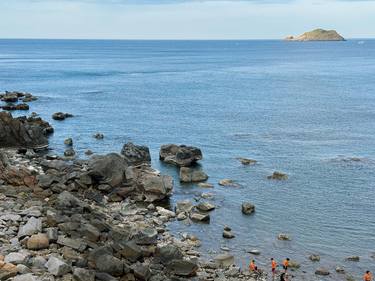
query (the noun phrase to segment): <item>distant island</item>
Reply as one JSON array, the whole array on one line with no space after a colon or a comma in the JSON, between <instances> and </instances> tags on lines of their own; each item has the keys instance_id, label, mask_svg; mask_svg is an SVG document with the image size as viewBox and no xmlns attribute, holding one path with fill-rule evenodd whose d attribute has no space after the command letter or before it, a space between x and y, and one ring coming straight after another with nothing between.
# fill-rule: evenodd
<instances>
[{"instance_id":1,"label":"distant island","mask_svg":"<svg viewBox=\"0 0 375 281\"><path fill-rule=\"evenodd\" d=\"M345 40L341 35L336 32L338 31L333 30L315 29L315 30L308 32L303 33L303 34L296 37L293 36L289 36L285 38L285 40L290 41L345 41Z\"/></svg>"}]
</instances>

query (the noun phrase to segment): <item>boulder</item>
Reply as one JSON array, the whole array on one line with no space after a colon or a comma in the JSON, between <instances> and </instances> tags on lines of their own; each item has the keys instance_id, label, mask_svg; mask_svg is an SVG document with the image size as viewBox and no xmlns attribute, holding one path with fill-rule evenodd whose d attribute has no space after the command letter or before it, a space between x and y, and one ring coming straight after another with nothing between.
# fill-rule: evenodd
<instances>
[{"instance_id":1,"label":"boulder","mask_svg":"<svg viewBox=\"0 0 375 281\"><path fill-rule=\"evenodd\" d=\"M344 274L345 273L345 269L344 268L340 266L336 266L335 270L337 273Z\"/></svg>"},{"instance_id":2,"label":"boulder","mask_svg":"<svg viewBox=\"0 0 375 281\"><path fill-rule=\"evenodd\" d=\"M316 275L324 276L328 276L330 273L328 269L324 268L318 268L315 272Z\"/></svg>"},{"instance_id":3,"label":"boulder","mask_svg":"<svg viewBox=\"0 0 375 281\"><path fill-rule=\"evenodd\" d=\"M121 256L132 262L135 262L143 257L143 252L141 246L138 245L134 242L136 241L128 241L124 242L121 242L119 246L119 248L122 249L118 252L122 255Z\"/></svg>"},{"instance_id":4,"label":"boulder","mask_svg":"<svg viewBox=\"0 0 375 281\"><path fill-rule=\"evenodd\" d=\"M242 213L246 215L249 215L253 213L254 211L255 213L255 206L249 202L246 202L242 203Z\"/></svg>"},{"instance_id":5,"label":"boulder","mask_svg":"<svg viewBox=\"0 0 375 281\"><path fill-rule=\"evenodd\" d=\"M48 261L45 265L45 266L52 275L57 276L62 276L70 272L71 271L71 267L64 261L56 257L52 256L51 255Z\"/></svg>"},{"instance_id":6,"label":"boulder","mask_svg":"<svg viewBox=\"0 0 375 281\"><path fill-rule=\"evenodd\" d=\"M195 169L187 167L181 167L180 169L179 178L180 176L180 181L185 183L198 182L206 181L208 179L208 175L203 171L199 169Z\"/></svg>"},{"instance_id":7,"label":"boulder","mask_svg":"<svg viewBox=\"0 0 375 281\"><path fill-rule=\"evenodd\" d=\"M176 214L185 213L190 213L193 208L193 205L191 201L189 200L185 200L181 201L178 201L176 204L176 209L175 207Z\"/></svg>"},{"instance_id":8,"label":"boulder","mask_svg":"<svg viewBox=\"0 0 375 281\"><path fill-rule=\"evenodd\" d=\"M190 214L190 218L195 221L205 222L209 222L210 220L210 216L207 214L197 213L195 212Z\"/></svg>"},{"instance_id":9,"label":"boulder","mask_svg":"<svg viewBox=\"0 0 375 281\"><path fill-rule=\"evenodd\" d=\"M137 279L137 280L144 281L148 281L152 275L150 270L149 266L141 264L135 264L130 268L132 268L134 275Z\"/></svg>"},{"instance_id":10,"label":"boulder","mask_svg":"<svg viewBox=\"0 0 375 281\"><path fill-rule=\"evenodd\" d=\"M26 251L19 251L21 252L17 252L9 253L9 254L5 256L4 261L5 263L10 264L18 265L19 264L26 264L30 256L30 253Z\"/></svg>"},{"instance_id":11,"label":"boulder","mask_svg":"<svg viewBox=\"0 0 375 281\"><path fill-rule=\"evenodd\" d=\"M261 253L259 250L255 249L250 249L252 250L248 250L247 252L253 255L260 255Z\"/></svg>"},{"instance_id":12,"label":"boulder","mask_svg":"<svg viewBox=\"0 0 375 281\"><path fill-rule=\"evenodd\" d=\"M235 237L235 236L231 231L225 230L223 232L223 238L230 239L236 238Z\"/></svg>"},{"instance_id":13,"label":"boulder","mask_svg":"<svg viewBox=\"0 0 375 281\"><path fill-rule=\"evenodd\" d=\"M73 274L74 280L79 281L95 281L95 271L90 270L83 268L76 268L73 270Z\"/></svg>"},{"instance_id":14,"label":"boulder","mask_svg":"<svg viewBox=\"0 0 375 281\"><path fill-rule=\"evenodd\" d=\"M183 259L183 255L179 248L176 246L172 244L168 244L157 249L156 256L159 257L160 260L162 264L166 265L170 263L171 261L176 260L181 260Z\"/></svg>"},{"instance_id":15,"label":"boulder","mask_svg":"<svg viewBox=\"0 0 375 281\"><path fill-rule=\"evenodd\" d=\"M102 255L97 255L95 261L96 269L99 271L110 274L114 276L122 276L124 271L124 265L122 261L112 255L108 254L104 254Z\"/></svg>"},{"instance_id":16,"label":"boulder","mask_svg":"<svg viewBox=\"0 0 375 281\"><path fill-rule=\"evenodd\" d=\"M115 153L109 153L111 154L93 156L89 161L88 165L89 169L88 175L93 179L93 181L99 184L108 184L113 187L120 186L124 182L125 178L125 171L127 167L128 167L124 158L119 155Z\"/></svg>"},{"instance_id":17,"label":"boulder","mask_svg":"<svg viewBox=\"0 0 375 281\"><path fill-rule=\"evenodd\" d=\"M234 264L234 256L229 254L220 254L214 258L214 260L217 266L221 268L225 268L230 266Z\"/></svg>"},{"instance_id":18,"label":"boulder","mask_svg":"<svg viewBox=\"0 0 375 281\"><path fill-rule=\"evenodd\" d=\"M273 173L273 174L267 177L268 179L275 180L286 180L288 179L288 175L284 173L276 171L274 172Z\"/></svg>"},{"instance_id":19,"label":"boulder","mask_svg":"<svg viewBox=\"0 0 375 281\"><path fill-rule=\"evenodd\" d=\"M212 204L208 202L202 202L200 203L195 207L200 211L206 212L211 211L215 209L215 205Z\"/></svg>"},{"instance_id":20,"label":"boulder","mask_svg":"<svg viewBox=\"0 0 375 281\"><path fill-rule=\"evenodd\" d=\"M27 222L27 223L19 228L18 237L21 238L42 232L42 220L38 218L31 217Z\"/></svg>"},{"instance_id":21,"label":"boulder","mask_svg":"<svg viewBox=\"0 0 375 281\"><path fill-rule=\"evenodd\" d=\"M171 272L178 276L188 277L195 276L198 270L198 265L194 262L186 260L173 260L167 265L167 269Z\"/></svg>"},{"instance_id":22,"label":"boulder","mask_svg":"<svg viewBox=\"0 0 375 281\"><path fill-rule=\"evenodd\" d=\"M162 145L160 149L159 156L160 160L166 163L171 164L182 167L190 166L202 159L202 153L200 149L196 147L181 145L180 146L173 144Z\"/></svg>"},{"instance_id":23,"label":"boulder","mask_svg":"<svg viewBox=\"0 0 375 281\"><path fill-rule=\"evenodd\" d=\"M143 164L150 164L151 162L151 158L149 148L145 146L136 145L131 142L129 142L123 146L121 153L124 156L125 160L129 166L133 166Z\"/></svg>"},{"instance_id":24,"label":"boulder","mask_svg":"<svg viewBox=\"0 0 375 281\"><path fill-rule=\"evenodd\" d=\"M49 247L49 240L47 235L46 234L38 233L40 234L33 235L28 239L27 244L27 248L30 250L38 250L45 249Z\"/></svg>"},{"instance_id":25,"label":"boulder","mask_svg":"<svg viewBox=\"0 0 375 281\"><path fill-rule=\"evenodd\" d=\"M34 122L32 118L27 119L26 117L13 118L11 114L6 112L0 112L0 147L22 147L29 148L40 149L48 147L48 140L45 134L44 127L36 122Z\"/></svg>"}]
</instances>

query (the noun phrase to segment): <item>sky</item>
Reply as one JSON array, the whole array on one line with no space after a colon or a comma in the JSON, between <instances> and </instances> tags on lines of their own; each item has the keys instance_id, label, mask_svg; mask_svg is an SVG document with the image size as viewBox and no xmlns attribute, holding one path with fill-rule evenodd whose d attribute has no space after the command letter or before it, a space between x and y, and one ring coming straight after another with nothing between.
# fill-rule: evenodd
<instances>
[{"instance_id":1,"label":"sky","mask_svg":"<svg viewBox=\"0 0 375 281\"><path fill-rule=\"evenodd\" d=\"M316 28L334 29L347 38L375 38L375 0L217 0L0 0L0 38L60 38L83 39L280 39L290 35L297 35Z\"/></svg>"}]
</instances>

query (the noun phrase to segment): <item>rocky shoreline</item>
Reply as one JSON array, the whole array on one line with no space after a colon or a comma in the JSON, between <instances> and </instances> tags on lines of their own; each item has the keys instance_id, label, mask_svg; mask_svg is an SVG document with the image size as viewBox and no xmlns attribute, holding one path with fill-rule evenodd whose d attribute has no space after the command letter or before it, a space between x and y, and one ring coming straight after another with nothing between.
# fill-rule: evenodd
<instances>
[{"instance_id":1,"label":"rocky shoreline","mask_svg":"<svg viewBox=\"0 0 375 281\"><path fill-rule=\"evenodd\" d=\"M146 280L264 280L266 275L243 272L234 263L234 257L230 255L219 255L212 261L205 261L200 258L198 237L186 233L177 239L167 231L169 221L190 219L200 221L207 221L208 213L214 206L204 203L194 206L186 202L180 202L178 206L165 208L173 191L173 179L167 175L162 175L151 167L149 148L130 143L125 144L121 152L93 156L87 160L65 157L38 152L48 146L48 136L54 130L49 123L35 116L14 118L9 112L1 111L0 119L0 280L30 281L75 280L79 281ZM197 173L189 167L202 158L202 153L198 148L173 145L166 145L160 150L160 159L177 166L186 168L181 176L182 181L199 181L207 179L203 171ZM244 206L245 211L253 210L251 206ZM15 93L13 101L19 96Z\"/></svg>"}]
</instances>

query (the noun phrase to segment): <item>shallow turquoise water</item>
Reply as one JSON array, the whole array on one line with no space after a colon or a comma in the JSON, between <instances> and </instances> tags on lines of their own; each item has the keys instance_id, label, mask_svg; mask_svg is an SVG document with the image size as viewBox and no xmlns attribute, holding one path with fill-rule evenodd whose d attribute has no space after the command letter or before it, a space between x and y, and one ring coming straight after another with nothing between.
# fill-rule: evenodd
<instances>
[{"instance_id":1,"label":"shallow turquoise water","mask_svg":"<svg viewBox=\"0 0 375 281\"><path fill-rule=\"evenodd\" d=\"M202 192L213 192L218 209L212 213L210 225L173 223L170 227L174 232L194 232L203 242L202 250L208 257L225 244L237 255L239 264L250 259L245 249L256 248L263 252L256 260L263 266L272 255L279 260L287 256L302 263L298 278L311 280L310 274L318 265L308 261L308 255L314 253L321 254L321 263L333 271L336 265L343 265L358 278L366 268L375 269L375 261L369 257L375 250L375 64L375 41L367 40L361 45L357 41L308 43L273 41L134 41L0 40L0 91L11 90L29 91L40 97L39 101L31 103L31 109L50 121L52 112L61 111L73 113L76 117L59 123L51 121L57 131L51 139L51 147L60 153L64 150L63 138L74 137L75 149L82 155L87 148L99 153L119 151L124 143L130 141L150 146L153 156L153 165L162 172L177 176L176 168L162 165L158 160L158 148L164 143L183 143L201 147L204 154L202 166L216 187L212 190L204 190L192 185L180 186L177 179L172 203L183 198L192 198ZM252 201L256 206L256 214L250 217L242 216L240 206L243 201ZM281 182L270 181L265 178L276 169L289 174L289 180ZM222 178L229 178L239 181L241 188L221 187L216 184ZM230 225L237 237L226 242L221 236L224 224ZM257 159L258 165L245 167L235 159L239 156ZM293 241L280 243L275 237L281 232L290 233ZM344 262L345 256L361 255L360 263ZM99 142L91 137L96 132L105 133L105 139ZM360 157L362 161L343 161L351 157ZM334 273L332 279L344 279Z\"/></svg>"}]
</instances>

